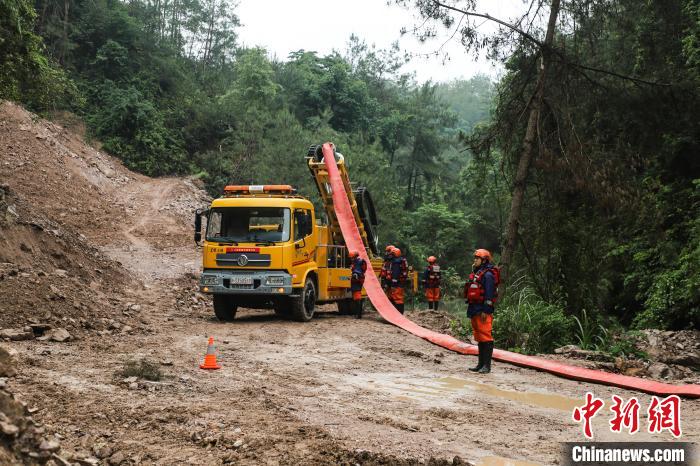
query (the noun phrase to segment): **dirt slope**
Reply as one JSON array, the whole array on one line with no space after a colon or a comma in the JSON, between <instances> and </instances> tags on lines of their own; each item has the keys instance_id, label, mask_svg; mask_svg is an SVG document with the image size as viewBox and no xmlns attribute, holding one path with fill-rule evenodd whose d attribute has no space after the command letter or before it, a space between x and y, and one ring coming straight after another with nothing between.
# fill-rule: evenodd
<instances>
[{"instance_id":1,"label":"dirt slope","mask_svg":"<svg viewBox=\"0 0 700 466\"><path fill-rule=\"evenodd\" d=\"M373 312L361 321L336 314L331 307L307 324L279 320L273 313L242 310L231 325L215 321L208 299L197 292L194 278L199 270L199 252L191 242L191 213L207 199L190 179L151 179L129 172L114 159L84 144L80 138L9 103L0 105L0 181L5 186L0 206L0 275L0 328L16 328L31 324L66 328L73 338L64 342L34 339L4 343L17 351L17 375L5 380L6 387L26 401L47 440L60 441L59 461L75 464L457 464L456 456L475 464L548 464L559 462L559 442L582 440L581 427L571 422L571 411L588 389L608 401L613 394L638 397L645 408L650 397L605 387L592 386L498 363L493 374L477 377L464 370L474 359L450 353L384 323ZM683 400L684 441L700 441L700 402ZM120 375L129 361L151 360L164 375L158 382ZM197 369L210 334L216 338L223 370L209 373ZM610 433L605 414L595 419L596 440L630 440L628 435ZM633 440L670 439L670 434L638 433ZM415 319L432 322L434 314L415 314Z\"/></svg>"}]
</instances>

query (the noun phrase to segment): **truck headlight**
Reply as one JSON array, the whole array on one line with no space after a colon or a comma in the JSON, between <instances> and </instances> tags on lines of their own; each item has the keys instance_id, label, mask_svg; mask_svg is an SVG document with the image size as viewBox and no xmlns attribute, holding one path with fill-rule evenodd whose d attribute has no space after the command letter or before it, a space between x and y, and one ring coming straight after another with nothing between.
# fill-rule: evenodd
<instances>
[{"instance_id":1,"label":"truck headlight","mask_svg":"<svg viewBox=\"0 0 700 466\"><path fill-rule=\"evenodd\" d=\"M202 279L202 285L217 285L219 281L219 280L217 276L203 276Z\"/></svg>"},{"instance_id":2,"label":"truck headlight","mask_svg":"<svg viewBox=\"0 0 700 466\"><path fill-rule=\"evenodd\" d=\"M266 279L266 285L269 286L280 286L284 285L284 277L282 276L268 276Z\"/></svg>"}]
</instances>

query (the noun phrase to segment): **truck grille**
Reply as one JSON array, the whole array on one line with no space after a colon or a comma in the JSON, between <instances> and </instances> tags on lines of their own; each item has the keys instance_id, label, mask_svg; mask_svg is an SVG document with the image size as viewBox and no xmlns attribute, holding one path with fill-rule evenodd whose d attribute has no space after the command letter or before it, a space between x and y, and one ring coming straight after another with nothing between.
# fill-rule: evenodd
<instances>
[{"instance_id":1,"label":"truck grille","mask_svg":"<svg viewBox=\"0 0 700 466\"><path fill-rule=\"evenodd\" d=\"M248 253L228 253L224 254L217 254L216 259L217 266L252 267L269 267L271 263L271 258L270 254Z\"/></svg>"}]
</instances>

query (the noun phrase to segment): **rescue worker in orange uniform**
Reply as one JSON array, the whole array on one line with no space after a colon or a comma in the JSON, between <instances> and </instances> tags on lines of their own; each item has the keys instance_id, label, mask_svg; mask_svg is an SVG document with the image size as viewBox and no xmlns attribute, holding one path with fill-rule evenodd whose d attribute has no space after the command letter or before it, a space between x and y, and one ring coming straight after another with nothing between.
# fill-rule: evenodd
<instances>
[{"instance_id":1,"label":"rescue worker in orange uniform","mask_svg":"<svg viewBox=\"0 0 700 466\"><path fill-rule=\"evenodd\" d=\"M399 312L402 314L404 313L404 286L408 276L408 268L406 259L400 254L402 254L400 248L394 248L392 251L393 258L390 264L390 287L389 298Z\"/></svg>"},{"instance_id":2,"label":"rescue worker in orange uniform","mask_svg":"<svg viewBox=\"0 0 700 466\"><path fill-rule=\"evenodd\" d=\"M394 245L387 245L385 249L384 260L380 273L381 285L387 294L390 287L390 278L389 280L391 265L391 261L393 258L392 250L394 249Z\"/></svg>"},{"instance_id":3,"label":"rescue worker in orange uniform","mask_svg":"<svg viewBox=\"0 0 700 466\"><path fill-rule=\"evenodd\" d=\"M478 365L468 370L480 373L489 373L491 369L491 362L494 346L494 342L492 334L492 327L494 307L497 297L497 287L499 283L499 269L492 264L492 258L490 252L484 249L477 249L474 253L473 271L470 275L464 287L464 297L468 305L467 314L471 321L474 337L479 345Z\"/></svg>"},{"instance_id":4,"label":"rescue worker in orange uniform","mask_svg":"<svg viewBox=\"0 0 700 466\"><path fill-rule=\"evenodd\" d=\"M358 251L354 250L349 252L349 256L351 260L351 288L353 303L353 311L357 319L361 319L362 315L363 302L362 301L362 290L365 279L365 275L367 268L367 264L365 260L360 257Z\"/></svg>"},{"instance_id":5,"label":"rescue worker in orange uniform","mask_svg":"<svg viewBox=\"0 0 700 466\"><path fill-rule=\"evenodd\" d=\"M428 264L423 273L422 284L425 291L425 296L429 306L429 309L438 309L440 294L441 275L440 266L436 263L436 259L433 255L427 258Z\"/></svg>"}]
</instances>

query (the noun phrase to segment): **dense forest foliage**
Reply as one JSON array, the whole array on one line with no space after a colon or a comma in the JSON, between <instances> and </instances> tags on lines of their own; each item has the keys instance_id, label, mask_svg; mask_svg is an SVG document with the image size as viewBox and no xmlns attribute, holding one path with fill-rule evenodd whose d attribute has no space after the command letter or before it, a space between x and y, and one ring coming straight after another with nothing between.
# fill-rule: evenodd
<instances>
[{"instance_id":1,"label":"dense forest foliage","mask_svg":"<svg viewBox=\"0 0 700 466\"><path fill-rule=\"evenodd\" d=\"M447 83L421 83L400 71L406 59L397 47L381 51L352 36L346 50L322 56L310 50L295 51L284 61L271 60L264 49L239 47L236 32L240 26L234 4L226 0L34 0L0 0L0 98L16 100L41 113L66 109L84 118L91 137L135 170L151 175L190 174L201 178L212 194L226 183L291 183L313 198L316 194L303 161L307 146L330 139L346 155L353 179L370 187L381 217L381 242L399 244L419 268L427 255L436 255L446 269L447 287L455 296L477 245L499 254L538 66L540 51L528 40L493 37L488 45L492 58L503 62L507 72L498 84L483 76ZM536 315L543 342L532 347L516 338L509 345L530 352L570 338L574 317L610 328L614 326L700 328L700 118L700 5L697 1L565 0L562 7L538 125L535 156L528 179L511 276L502 307L501 328L516 327ZM409 8L431 3L399 1ZM529 34L543 38L544 31L534 27ZM528 305L532 314L517 318ZM468 29L461 40L469 46ZM546 11L549 2L535 4Z\"/></svg>"},{"instance_id":2,"label":"dense forest foliage","mask_svg":"<svg viewBox=\"0 0 700 466\"><path fill-rule=\"evenodd\" d=\"M696 110L700 108L699 49L700 5L697 1L646 2L619 0L612 2L563 2L559 31L554 42L558 55L552 58L539 119L537 150L529 181L524 212L521 217L519 261L536 292L547 301L561 300L568 307L600 311L637 326L700 327L700 119ZM488 167L501 158L506 174L513 172L525 127L522 116L533 83L538 54L523 40L507 62L508 74L501 84L492 125L472 138L470 145Z\"/></svg>"}]
</instances>

